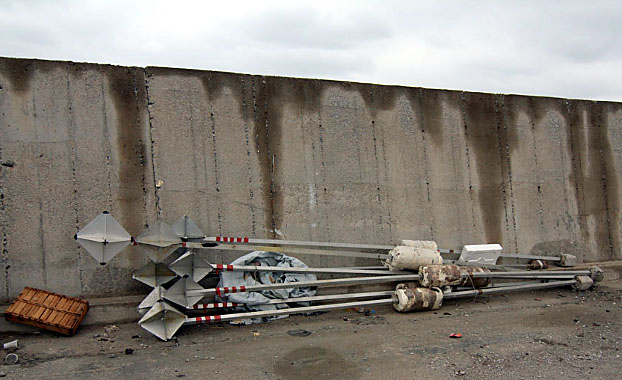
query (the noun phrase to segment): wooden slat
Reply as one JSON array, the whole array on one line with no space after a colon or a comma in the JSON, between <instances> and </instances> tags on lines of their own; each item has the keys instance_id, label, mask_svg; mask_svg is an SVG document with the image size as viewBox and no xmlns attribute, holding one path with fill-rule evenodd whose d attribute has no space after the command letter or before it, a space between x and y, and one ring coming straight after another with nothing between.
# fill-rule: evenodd
<instances>
[{"instance_id":1,"label":"wooden slat","mask_svg":"<svg viewBox=\"0 0 622 380\"><path fill-rule=\"evenodd\" d=\"M9 306L5 312L5 318L10 321L27 324L45 329L62 333L68 335L73 335L86 314L89 306L88 302L83 300L37 289L26 287L20 294L15 302Z\"/></svg>"}]
</instances>

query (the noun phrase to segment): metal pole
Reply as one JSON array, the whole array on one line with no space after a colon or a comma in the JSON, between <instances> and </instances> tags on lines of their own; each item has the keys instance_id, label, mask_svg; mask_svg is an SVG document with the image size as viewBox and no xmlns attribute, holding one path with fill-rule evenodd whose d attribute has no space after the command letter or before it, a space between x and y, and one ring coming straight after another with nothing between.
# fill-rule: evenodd
<instances>
[{"instance_id":1,"label":"metal pole","mask_svg":"<svg viewBox=\"0 0 622 380\"><path fill-rule=\"evenodd\" d=\"M245 237L244 238L234 237L207 237L202 241L210 243L216 243L225 245L230 244L259 245L270 245L294 247L338 248L341 249L368 250L389 251L396 247L391 245L356 244L352 243L317 242L309 241L277 240L279 239L257 239ZM552 256L539 256L525 255L510 253L500 254L500 257L511 258L515 258L529 260L537 260L560 261L560 257ZM461 254L452 249L439 249L439 253L450 254Z\"/></svg>"},{"instance_id":2,"label":"metal pole","mask_svg":"<svg viewBox=\"0 0 622 380\"><path fill-rule=\"evenodd\" d=\"M247 286L218 288L195 290L187 290L186 295L190 296L205 295L216 295L243 292L249 292L267 290L283 289L304 287L327 286L344 286L374 283L397 282L404 281L412 281L419 280L420 276L416 274L410 275L382 276L338 279L334 279L311 281L288 283L259 285ZM166 296L166 292L163 294Z\"/></svg>"},{"instance_id":3,"label":"metal pole","mask_svg":"<svg viewBox=\"0 0 622 380\"><path fill-rule=\"evenodd\" d=\"M240 319L284 315L299 313L326 311L361 306L370 306L388 304L393 304L393 297L383 299L362 301L343 303L320 305L273 310L238 313L211 316L187 317L183 325L197 324L201 324L213 322L225 322Z\"/></svg>"},{"instance_id":4,"label":"metal pole","mask_svg":"<svg viewBox=\"0 0 622 380\"><path fill-rule=\"evenodd\" d=\"M368 298L375 297L390 296L394 294L394 291L380 291L376 292L356 293L314 296L280 299L273 299L260 305L269 305L289 303L311 302L316 301L336 300L347 299ZM244 304L225 302L216 303L196 304L196 305L186 308L192 310L203 310L208 309L232 307L244 305Z\"/></svg>"},{"instance_id":5,"label":"metal pole","mask_svg":"<svg viewBox=\"0 0 622 380\"><path fill-rule=\"evenodd\" d=\"M248 251L266 251L293 254L316 255L327 255L331 256L335 255L340 256L366 258L383 260L388 258L388 254L367 252L345 251L327 250L308 248L284 247L270 246L250 245L226 244L214 246L205 246L201 243L184 242L180 245L183 247L198 249L225 250Z\"/></svg>"},{"instance_id":6,"label":"metal pole","mask_svg":"<svg viewBox=\"0 0 622 380\"><path fill-rule=\"evenodd\" d=\"M394 275L402 273L411 274L407 272L393 272L386 270L370 270L362 269L340 268L325 268L291 267L257 266L228 265L210 264L213 269L224 271L265 272L276 272L299 273L310 273L357 274L380 275Z\"/></svg>"},{"instance_id":7,"label":"metal pole","mask_svg":"<svg viewBox=\"0 0 622 380\"><path fill-rule=\"evenodd\" d=\"M484 294L490 294L504 292L509 291L526 290L541 289L557 287L567 285L572 285L576 283L576 280L571 280L550 282L546 283L532 284L509 286L505 286L494 288L486 288L460 291L452 292L444 294L443 299L452 299L465 297Z\"/></svg>"},{"instance_id":8,"label":"metal pole","mask_svg":"<svg viewBox=\"0 0 622 380\"><path fill-rule=\"evenodd\" d=\"M308 241L279 240L275 239L259 239L244 237L246 238L220 237L207 237L202 241L206 242L225 243L241 243L253 245L273 245L295 247L306 247L329 248L349 249L358 250L391 250L395 246L387 245L357 244L351 243L320 242Z\"/></svg>"}]
</instances>

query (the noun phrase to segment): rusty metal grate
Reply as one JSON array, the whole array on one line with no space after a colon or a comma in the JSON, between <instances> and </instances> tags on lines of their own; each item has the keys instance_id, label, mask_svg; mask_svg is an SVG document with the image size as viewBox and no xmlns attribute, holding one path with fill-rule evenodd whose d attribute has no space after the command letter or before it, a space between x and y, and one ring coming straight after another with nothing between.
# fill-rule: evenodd
<instances>
[{"instance_id":1,"label":"rusty metal grate","mask_svg":"<svg viewBox=\"0 0 622 380\"><path fill-rule=\"evenodd\" d=\"M5 319L9 321L33 326L48 330L55 331L67 335L73 335L88 311L89 305L88 301L62 295L29 287L25 287L14 303L8 307L5 313Z\"/></svg>"}]
</instances>

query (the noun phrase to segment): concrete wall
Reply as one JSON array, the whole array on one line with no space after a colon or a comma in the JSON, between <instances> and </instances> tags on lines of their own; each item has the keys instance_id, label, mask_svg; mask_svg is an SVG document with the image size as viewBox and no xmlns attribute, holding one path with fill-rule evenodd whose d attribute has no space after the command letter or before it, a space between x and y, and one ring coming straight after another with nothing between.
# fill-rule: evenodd
<instances>
[{"instance_id":1,"label":"concrete wall","mask_svg":"<svg viewBox=\"0 0 622 380\"><path fill-rule=\"evenodd\" d=\"M476 93L161 68L140 68L0 58L0 171L2 251L0 277L0 298L14 297L27 285L74 295L116 295L147 291L131 279L131 273L146 261L139 249L130 246L103 268L75 243L73 234L103 210L109 210L134 237L149 223L157 218L172 223L183 214L190 216L207 234L388 244L404 239L435 239L443 248L460 248L465 244L499 242L510 252L534 253L573 252L586 261L622 259L619 204L622 142L622 103ZM355 264L355 260L303 257L310 265ZM228 260L227 256L217 255L211 261Z\"/></svg>"}]
</instances>

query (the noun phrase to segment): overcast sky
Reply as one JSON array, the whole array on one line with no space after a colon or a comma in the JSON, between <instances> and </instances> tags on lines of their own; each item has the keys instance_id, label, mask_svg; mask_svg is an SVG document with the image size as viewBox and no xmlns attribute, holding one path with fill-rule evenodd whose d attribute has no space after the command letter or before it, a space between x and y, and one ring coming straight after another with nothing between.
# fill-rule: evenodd
<instances>
[{"instance_id":1,"label":"overcast sky","mask_svg":"<svg viewBox=\"0 0 622 380\"><path fill-rule=\"evenodd\" d=\"M305 77L464 90L543 95L577 98L622 101L622 1L500 1L293 1L172 1L0 0L0 56L80 61L141 66L164 66L287 76Z\"/></svg>"}]
</instances>

